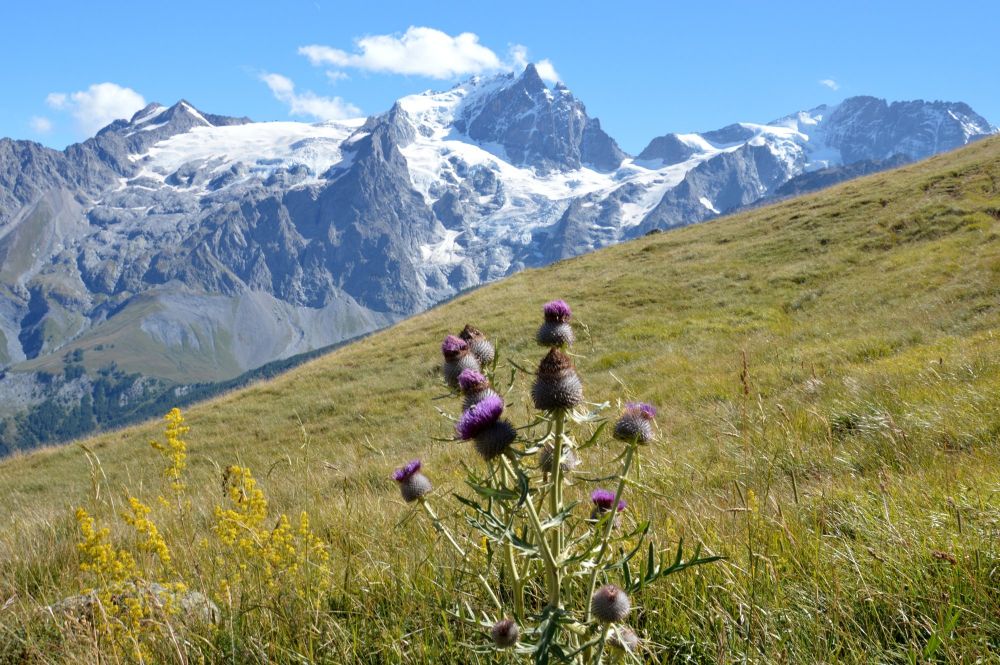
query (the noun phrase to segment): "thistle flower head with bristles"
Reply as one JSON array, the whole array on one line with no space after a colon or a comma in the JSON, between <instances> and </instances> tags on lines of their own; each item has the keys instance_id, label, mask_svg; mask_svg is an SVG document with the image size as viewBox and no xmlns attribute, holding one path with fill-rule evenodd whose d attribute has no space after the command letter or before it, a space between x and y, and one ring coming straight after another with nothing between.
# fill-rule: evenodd
<instances>
[{"instance_id":1,"label":"thistle flower head with bristles","mask_svg":"<svg viewBox=\"0 0 1000 665\"><path fill-rule=\"evenodd\" d=\"M591 494L591 500L595 507L602 512L610 511L614 503L615 497L615 492L607 489L596 489ZM621 512L625 510L627 506L627 502L623 499L619 499L617 506L617 511Z\"/></svg>"},{"instance_id":2,"label":"thistle flower head with bristles","mask_svg":"<svg viewBox=\"0 0 1000 665\"><path fill-rule=\"evenodd\" d=\"M471 369L465 369L458 375L458 384L463 393L473 392L483 390L490 387L489 380L479 371Z\"/></svg>"},{"instance_id":3,"label":"thistle flower head with bristles","mask_svg":"<svg viewBox=\"0 0 1000 665\"><path fill-rule=\"evenodd\" d=\"M447 358L453 358L460 354L468 350L468 346L467 342L459 337L452 335L447 335L442 343L441 348L442 354Z\"/></svg>"},{"instance_id":4,"label":"thistle flower head with bristles","mask_svg":"<svg viewBox=\"0 0 1000 665\"><path fill-rule=\"evenodd\" d=\"M469 346L470 351L482 366L487 366L491 364L495 357L495 349L484 333L479 329L467 324L458 336L463 340L466 341Z\"/></svg>"},{"instance_id":5,"label":"thistle flower head with bristles","mask_svg":"<svg viewBox=\"0 0 1000 665\"><path fill-rule=\"evenodd\" d=\"M543 313L546 321L555 322L568 322L572 315L571 307L563 300L559 299L546 303L543 307Z\"/></svg>"},{"instance_id":6,"label":"thistle flower head with bristles","mask_svg":"<svg viewBox=\"0 0 1000 665\"><path fill-rule=\"evenodd\" d=\"M503 399L498 395L489 395L463 413L456 426L458 437L464 440L474 439L477 452L486 460L492 459L503 453L516 437L516 430L508 421L500 419L504 406Z\"/></svg>"},{"instance_id":7,"label":"thistle flower head with bristles","mask_svg":"<svg viewBox=\"0 0 1000 665\"><path fill-rule=\"evenodd\" d=\"M591 499L593 506L590 516L591 521L599 521L603 516L611 511L614 504L615 492L604 489L596 489L591 494ZM616 528L620 527L621 521L620 513L624 511L627 506L627 502L623 499L618 500L617 507L612 518L612 526Z\"/></svg>"},{"instance_id":8,"label":"thistle flower head with bristles","mask_svg":"<svg viewBox=\"0 0 1000 665\"><path fill-rule=\"evenodd\" d=\"M536 334L536 340L540 345L556 347L572 345L575 340L575 336L569 323L572 313L568 304L562 300L556 300L546 303L543 307L544 321Z\"/></svg>"},{"instance_id":9,"label":"thistle flower head with bristles","mask_svg":"<svg viewBox=\"0 0 1000 665\"><path fill-rule=\"evenodd\" d=\"M553 347L540 363L532 390L532 395L535 407L541 410L549 410L571 408L583 402L583 387L572 361L569 356Z\"/></svg>"},{"instance_id":10,"label":"thistle flower head with bristles","mask_svg":"<svg viewBox=\"0 0 1000 665\"><path fill-rule=\"evenodd\" d=\"M496 423L503 411L504 407L503 399L498 396L491 396L478 403L463 413L456 426L457 435L463 440L473 439L479 433Z\"/></svg>"},{"instance_id":11,"label":"thistle flower head with bristles","mask_svg":"<svg viewBox=\"0 0 1000 665\"><path fill-rule=\"evenodd\" d=\"M467 369L462 371L458 378L459 387L464 396L463 407L466 411L474 405L486 398L492 396L499 396L491 387L488 379L481 373L475 370Z\"/></svg>"},{"instance_id":12,"label":"thistle flower head with bristles","mask_svg":"<svg viewBox=\"0 0 1000 665\"><path fill-rule=\"evenodd\" d=\"M649 404L637 402L628 402L614 427L614 438L624 441L630 442L634 441L640 444L645 444L652 440L654 436L652 424L657 414L656 408Z\"/></svg>"},{"instance_id":13,"label":"thistle flower head with bristles","mask_svg":"<svg viewBox=\"0 0 1000 665\"><path fill-rule=\"evenodd\" d=\"M432 488L432 484L421 472L422 462L419 459L411 461L393 472L392 477L399 485L402 497L408 503L418 500L430 492Z\"/></svg>"},{"instance_id":14,"label":"thistle flower head with bristles","mask_svg":"<svg viewBox=\"0 0 1000 665\"><path fill-rule=\"evenodd\" d=\"M468 343L457 336L447 335L442 344L441 348L444 359L442 370L445 381L452 388L458 388L458 378L462 371L469 369L479 371L481 366L475 356L470 353Z\"/></svg>"},{"instance_id":15,"label":"thistle flower head with bristles","mask_svg":"<svg viewBox=\"0 0 1000 665\"><path fill-rule=\"evenodd\" d=\"M492 627L490 633L495 645L499 648L503 649L515 646L519 640L520 634L520 629L514 620L509 618L505 618L496 622Z\"/></svg>"},{"instance_id":16,"label":"thistle flower head with bristles","mask_svg":"<svg viewBox=\"0 0 1000 665\"><path fill-rule=\"evenodd\" d=\"M591 599L591 612L601 623L621 622L627 617L631 609L631 601L623 590L612 584L608 584L596 590Z\"/></svg>"}]
</instances>

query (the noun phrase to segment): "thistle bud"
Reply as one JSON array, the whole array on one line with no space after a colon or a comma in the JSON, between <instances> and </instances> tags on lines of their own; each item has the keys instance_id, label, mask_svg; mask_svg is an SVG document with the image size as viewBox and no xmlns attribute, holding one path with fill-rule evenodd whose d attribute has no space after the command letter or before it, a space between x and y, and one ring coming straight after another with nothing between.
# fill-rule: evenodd
<instances>
[{"instance_id":1,"label":"thistle bud","mask_svg":"<svg viewBox=\"0 0 1000 665\"><path fill-rule=\"evenodd\" d=\"M496 622L491 629L491 636L496 646L502 649L513 647L519 641L520 633L518 625L511 618L505 618Z\"/></svg>"},{"instance_id":2,"label":"thistle bud","mask_svg":"<svg viewBox=\"0 0 1000 665\"><path fill-rule=\"evenodd\" d=\"M458 336L469 344L470 351L480 364L481 366L485 367L491 364L495 357L495 350L493 346L482 331L472 326L467 324Z\"/></svg>"},{"instance_id":3,"label":"thistle bud","mask_svg":"<svg viewBox=\"0 0 1000 665\"><path fill-rule=\"evenodd\" d=\"M471 369L467 369L462 371L458 378L459 387L465 397L463 404L463 408L467 410L487 397L492 396L499 396L491 387L488 379L479 372Z\"/></svg>"},{"instance_id":4,"label":"thistle bud","mask_svg":"<svg viewBox=\"0 0 1000 665\"><path fill-rule=\"evenodd\" d=\"M575 340L575 336L569 322L571 315L571 309L564 300L556 300L545 304L543 310L545 320L536 334L536 341L543 346L571 346Z\"/></svg>"},{"instance_id":5,"label":"thistle bud","mask_svg":"<svg viewBox=\"0 0 1000 665\"><path fill-rule=\"evenodd\" d=\"M631 653L638 651L640 642L638 635L630 628L624 627L617 627L611 631L608 640L608 644L614 649Z\"/></svg>"},{"instance_id":6,"label":"thistle bud","mask_svg":"<svg viewBox=\"0 0 1000 665\"><path fill-rule=\"evenodd\" d=\"M635 441L641 444L645 444L652 440L654 436L652 424L657 412L654 406L645 403L629 402L614 427L614 438L630 442Z\"/></svg>"},{"instance_id":7,"label":"thistle bud","mask_svg":"<svg viewBox=\"0 0 1000 665\"><path fill-rule=\"evenodd\" d=\"M420 472L421 466L421 460L414 460L393 472L392 477L399 485L402 497L406 502L410 503L421 498L430 492L432 488L431 482Z\"/></svg>"},{"instance_id":8,"label":"thistle bud","mask_svg":"<svg viewBox=\"0 0 1000 665\"><path fill-rule=\"evenodd\" d=\"M458 388L458 377L464 369L469 369L480 371L480 364L470 352L468 344L460 338L449 334L442 343L441 348L444 359L442 370L445 381L452 388Z\"/></svg>"},{"instance_id":9,"label":"thistle bud","mask_svg":"<svg viewBox=\"0 0 1000 665\"><path fill-rule=\"evenodd\" d=\"M539 469L546 474L551 474L554 470L553 462L554 450L554 446L550 443L546 443L539 454ZM561 468L564 474L571 473L579 465L580 461L572 448L564 445L562 453Z\"/></svg>"},{"instance_id":10,"label":"thistle bud","mask_svg":"<svg viewBox=\"0 0 1000 665\"><path fill-rule=\"evenodd\" d=\"M516 438L516 430L508 420L500 420L476 435L475 440L475 449L485 460L489 461L502 454Z\"/></svg>"},{"instance_id":11,"label":"thistle bud","mask_svg":"<svg viewBox=\"0 0 1000 665\"><path fill-rule=\"evenodd\" d=\"M541 410L552 410L562 408L572 408L583 401L583 388L572 361L568 356L557 349L553 348L541 361L532 390L532 395L535 406Z\"/></svg>"},{"instance_id":12,"label":"thistle bud","mask_svg":"<svg viewBox=\"0 0 1000 665\"><path fill-rule=\"evenodd\" d=\"M628 616L631 606L629 598L621 589L614 585L608 584L595 591L591 600L591 611L598 620L604 623L621 622Z\"/></svg>"}]
</instances>

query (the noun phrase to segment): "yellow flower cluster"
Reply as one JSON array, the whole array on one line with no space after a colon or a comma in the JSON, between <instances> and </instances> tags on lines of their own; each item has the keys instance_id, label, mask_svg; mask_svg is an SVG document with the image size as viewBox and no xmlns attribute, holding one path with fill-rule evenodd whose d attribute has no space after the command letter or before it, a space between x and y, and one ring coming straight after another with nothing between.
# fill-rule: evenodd
<instances>
[{"instance_id":1,"label":"yellow flower cluster","mask_svg":"<svg viewBox=\"0 0 1000 665\"><path fill-rule=\"evenodd\" d=\"M109 528L97 528L95 521L84 508L77 508L76 519L83 540L76 545L81 558L79 570L90 575L96 586L90 591L95 599L94 626L99 639L112 653L126 653L131 660L142 662L149 659L150 646L158 637L152 626L157 615L170 615L176 612L172 594L185 591L183 583L156 585L167 593L158 591L142 578L142 572L130 552L117 548L109 542ZM154 523L149 518L150 509L134 497L129 497L130 512L122 512L122 519L144 538L141 548L155 553L166 566L170 560L169 549Z\"/></svg>"},{"instance_id":2,"label":"yellow flower cluster","mask_svg":"<svg viewBox=\"0 0 1000 665\"><path fill-rule=\"evenodd\" d=\"M150 445L159 452L167 460L168 464L164 471L164 475L170 482L172 490L178 495L182 494L186 488L183 478L183 472L186 467L187 452L187 444L181 437L191 429L184 425L184 419L179 408L174 408L163 417L167 424L165 430L166 442L151 441Z\"/></svg>"},{"instance_id":3,"label":"yellow flower cluster","mask_svg":"<svg viewBox=\"0 0 1000 665\"><path fill-rule=\"evenodd\" d=\"M125 512L121 514L122 519L144 538L139 547L143 550L156 554L164 566L169 568L171 564L171 557L168 546L155 524L149 518L151 509L136 498L130 496L128 499L131 512Z\"/></svg>"},{"instance_id":4,"label":"yellow flower cluster","mask_svg":"<svg viewBox=\"0 0 1000 665\"><path fill-rule=\"evenodd\" d=\"M95 527L95 521L84 508L78 508L75 515L83 540L76 545L81 558L80 567L81 571L93 574L102 587L110 585L118 585L133 579L138 575L135 560L129 552L117 549L108 542L109 529Z\"/></svg>"},{"instance_id":5,"label":"yellow flower cluster","mask_svg":"<svg viewBox=\"0 0 1000 665\"><path fill-rule=\"evenodd\" d=\"M247 467L232 466L226 470L223 481L230 508L216 507L215 533L224 546L232 549L231 556L220 556L216 561L229 570L220 585L223 595L228 596L250 574L259 575L258 582L271 591L292 592L300 598L316 598L330 583L322 567L329 559L328 547L311 529L307 512L300 513L297 527L293 527L287 515L278 516L274 528L267 528L268 504L266 497Z\"/></svg>"}]
</instances>

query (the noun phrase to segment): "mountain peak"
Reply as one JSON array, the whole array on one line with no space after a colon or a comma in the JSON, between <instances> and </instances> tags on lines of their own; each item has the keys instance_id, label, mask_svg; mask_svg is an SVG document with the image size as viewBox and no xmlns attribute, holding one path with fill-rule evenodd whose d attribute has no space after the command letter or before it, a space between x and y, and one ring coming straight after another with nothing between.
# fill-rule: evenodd
<instances>
[{"instance_id":1,"label":"mountain peak","mask_svg":"<svg viewBox=\"0 0 1000 665\"><path fill-rule=\"evenodd\" d=\"M546 85L539 74L537 69L534 63L528 63L518 80L525 88L532 92L539 92L547 89Z\"/></svg>"}]
</instances>

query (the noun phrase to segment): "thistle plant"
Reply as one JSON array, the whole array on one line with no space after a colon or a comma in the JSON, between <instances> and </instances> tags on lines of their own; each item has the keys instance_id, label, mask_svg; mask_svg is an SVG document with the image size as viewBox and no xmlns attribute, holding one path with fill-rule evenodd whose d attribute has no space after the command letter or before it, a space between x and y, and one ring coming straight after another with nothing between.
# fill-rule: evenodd
<instances>
[{"instance_id":1,"label":"thistle plant","mask_svg":"<svg viewBox=\"0 0 1000 665\"><path fill-rule=\"evenodd\" d=\"M464 542L483 542L487 554L485 565L471 571L484 595L479 608L467 603L454 610L454 615L483 631L482 651L505 650L538 663L598 664L607 659L637 658L642 646L640 635L627 623L647 586L667 576L720 558L701 555L699 546L685 559L682 541L668 552L652 543L651 522L623 518L629 505L625 495L642 487L633 481L641 449L656 440L656 409L647 403L627 402L612 426L599 413L610 404L586 402L584 386L569 350L575 340L570 306L560 299L543 306L543 321L534 337L547 350L534 373L510 360L512 378L519 371L532 375L530 402L535 410L529 421L517 427L505 415L515 382L501 392L494 383L499 364L497 351L481 330L469 325L457 336L448 335L442 345L444 381L463 402L455 426L455 441L470 441L481 462L469 465L465 483L471 494L456 495L470 533L462 539L450 531L430 503L436 498L420 461L410 462L392 474L405 501L420 507L462 560L467 560ZM584 451L609 444L608 438L620 447L609 472L587 474L612 484L613 489L586 487L590 481L577 471L582 466L588 471Z\"/></svg>"}]
</instances>

